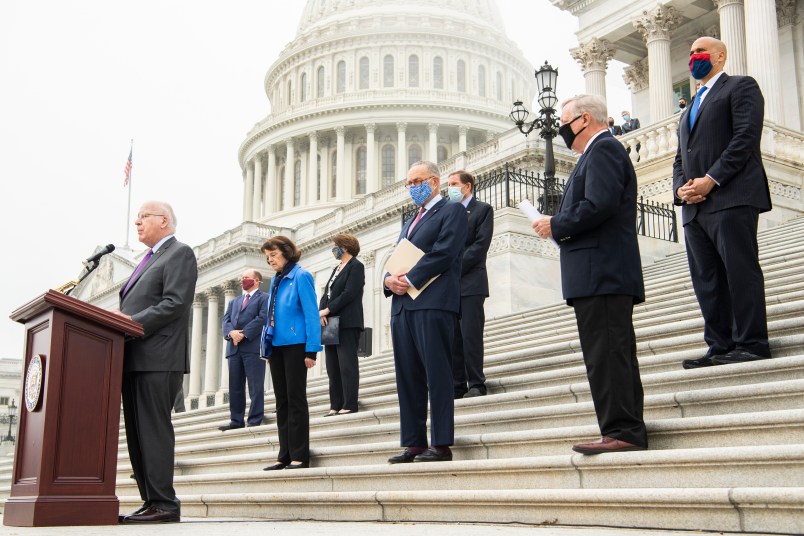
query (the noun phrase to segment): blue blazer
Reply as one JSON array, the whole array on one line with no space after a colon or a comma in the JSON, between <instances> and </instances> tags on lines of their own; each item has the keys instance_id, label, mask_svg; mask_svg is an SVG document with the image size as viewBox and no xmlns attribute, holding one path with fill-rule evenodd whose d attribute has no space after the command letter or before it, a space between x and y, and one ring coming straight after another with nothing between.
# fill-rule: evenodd
<instances>
[{"instance_id":1,"label":"blue blazer","mask_svg":"<svg viewBox=\"0 0 804 536\"><path fill-rule=\"evenodd\" d=\"M266 323L267 313L267 303L268 294L258 289L254 292L245 309L241 310L243 301L245 296L241 294L230 301L222 320L222 331L227 343L225 358L239 353L259 355L260 349L260 336ZM227 335L233 330L243 330L245 338L236 346Z\"/></svg>"},{"instance_id":2,"label":"blue blazer","mask_svg":"<svg viewBox=\"0 0 804 536\"><path fill-rule=\"evenodd\" d=\"M385 287L384 291L386 296L393 296L391 314L396 316L403 309L412 310L435 309L458 313L460 306L460 277L467 232L467 217L465 208L459 203L451 203L442 197L420 220L407 238L425 254L406 276L414 287L419 288L435 275L440 276L414 300L407 294L398 297ZM415 214L404 225L398 241L406 237L408 228L415 218Z\"/></svg>"},{"instance_id":3,"label":"blue blazer","mask_svg":"<svg viewBox=\"0 0 804 536\"><path fill-rule=\"evenodd\" d=\"M270 304L275 276L271 279L271 290L266 301L266 325L261 338L263 345L261 356L270 356L272 346L285 346L299 344L305 344L305 353L316 353L324 349L320 342L321 329L314 280L311 274L296 264L286 276L279 283L275 305L273 335L269 335L270 318L267 317L267 311Z\"/></svg>"},{"instance_id":4,"label":"blue blazer","mask_svg":"<svg viewBox=\"0 0 804 536\"><path fill-rule=\"evenodd\" d=\"M636 210L637 184L635 171L625 149L607 130L593 141L580 158L567 183L559 211L551 220L551 231L560 248L560 261L563 294L569 305L577 298L614 294L634 296L634 303L644 302L645 296L636 229Z\"/></svg>"}]
</instances>

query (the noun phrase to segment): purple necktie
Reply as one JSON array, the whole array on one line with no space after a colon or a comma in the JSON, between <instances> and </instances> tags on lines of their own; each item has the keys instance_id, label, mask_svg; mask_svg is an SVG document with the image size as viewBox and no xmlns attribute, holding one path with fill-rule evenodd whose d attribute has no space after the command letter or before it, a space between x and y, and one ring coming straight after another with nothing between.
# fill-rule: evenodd
<instances>
[{"instance_id":1,"label":"purple necktie","mask_svg":"<svg viewBox=\"0 0 804 536\"><path fill-rule=\"evenodd\" d=\"M129 289L133 283L136 277L143 269L153 254L153 250L149 249L148 253L144 257L131 276L122 292L121 296L125 296Z\"/></svg>"},{"instance_id":2,"label":"purple necktie","mask_svg":"<svg viewBox=\"0 0 804 536\"><path fill-rule=\"evenodd\" d=\"M249 301L250 295L251 294L246 294L244 298L243 302L241 306L241 311L245 309Z\"/></svg>"}]
</instances>

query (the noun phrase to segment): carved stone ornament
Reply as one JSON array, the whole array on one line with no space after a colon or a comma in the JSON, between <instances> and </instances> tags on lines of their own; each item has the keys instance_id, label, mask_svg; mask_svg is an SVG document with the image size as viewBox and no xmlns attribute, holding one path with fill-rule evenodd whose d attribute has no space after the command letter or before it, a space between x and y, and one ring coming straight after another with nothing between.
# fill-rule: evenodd
<instances>
[{"instance_id":1,"label":"carved stone ornament","mask_svg":"<svg viewBox=\"0 0 804 536\"><path fill-rule=\"evenodd\" d=\"M659 5L651 11L644 10L642 15L633 21L633 25L640 33L646 43L658 39L670 39L670 32L680 24L682 19L678 12L675 8Z\"/></svg>"},{"instance_id":2,"label":"carved stone ornament","mask_svg":"<svg viewBox=\"0 0 804 536\"><path fill-rule=\"evenodd\" d=\"M797 0L776 0L777 24L779 29L789 25L794 25L798 23Z\"/></svg>"},{"instance_id":3,"label":"carved stone ornament","mask_svg":"<svg viewBox=\"0 0 804 536\"><path fill-rule=\"evenodd\" d=\"M591 70L606 70L608 61L612 59L614 53L614 49L606 39L599 39L595 37L570 51L572 58L579 62L584 72Z\"/></svg>"},{"instance_id":4,"label":"carved stone ornament","mask_svg":"<svg viewBox=\"0 0 804 536\"><path fill-rule=\"evenodd\" d=\"M635 62L630 66L624 68L623 73L623 79L630 88L632 92L638 92L648 87L649 79L649 67L647 59L646 57Z\"/></svg>"}]
</instances>

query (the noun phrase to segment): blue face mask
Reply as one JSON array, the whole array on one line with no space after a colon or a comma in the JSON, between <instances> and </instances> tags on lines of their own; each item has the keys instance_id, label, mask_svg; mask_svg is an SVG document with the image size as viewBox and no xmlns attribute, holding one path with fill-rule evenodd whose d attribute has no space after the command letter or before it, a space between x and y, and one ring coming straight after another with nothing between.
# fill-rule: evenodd
<instances>
[{"instance_id":1,"label":"blue face mask","mask_svg":"<svg viewBox=\"0 0 804 536\"><path fill-rule=\"evenodd\" d=\"M461 190L463 188L460 186L448 186L448 196L451 201L457 202L461 202L464 196Z\"/></svg>"},{"instance_id":2,"label":"blue face mask","mask_svg":"<svg viewBox=\"0 0 804 536\"><path fill-rule=\"evenodd\" d=\"M413 202L418 206L422 206L429 199L432 194L432 189L430 186L429 182L425 181L421 185L417 186L413 186L413 185L409 187L409 194Z\"/></svg>"},{"instance_id":3,"label":"blue face mask","mask_svg":"<svg viewBox=\"0 0 804 536\"><path fill-rule=\"evenodd\" d=\"M340 260L342 257L344 253L344 251L341 247L337 246L331 249L333 255L336 260Z\"/></svg>"},{"instance_id":4,"label":"blue face mask","mask_svg":"<svg viewBox=\"0 0 804 536\"><path fill-rule=\"evenodd\" d=\"M699 53L690 56L689 68L694 79L699 80L703 79L712 70L713 66L711 62L711 54Z\"/></svg>"}]
</instances>

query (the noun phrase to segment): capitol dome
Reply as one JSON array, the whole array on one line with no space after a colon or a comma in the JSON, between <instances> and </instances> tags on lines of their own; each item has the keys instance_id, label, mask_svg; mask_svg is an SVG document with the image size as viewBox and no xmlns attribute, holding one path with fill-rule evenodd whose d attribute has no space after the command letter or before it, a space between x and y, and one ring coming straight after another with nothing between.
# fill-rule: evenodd
<instances>
[{"instance_id":1,"label":"capitol dome","mask_svg":"<svg viewBox=\"0 0 804 536\"><path fill-rule=\"evenodd\" d=\"M531 101L535 93L534 68L506 35L494 0L443 0L438 3L426 0L307 0L295 37L267 72L264 84L272 112L254 126L240 147L239 158L244 175L243 219L287 227L315 218L364 195L391 186L404 178L410 164L420 159L443 161L512 127L508 116L513 100Z\"/></svg>"}]
</instances>

